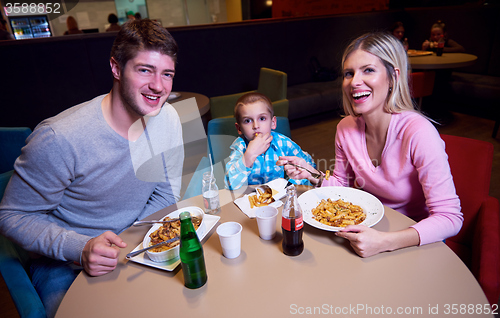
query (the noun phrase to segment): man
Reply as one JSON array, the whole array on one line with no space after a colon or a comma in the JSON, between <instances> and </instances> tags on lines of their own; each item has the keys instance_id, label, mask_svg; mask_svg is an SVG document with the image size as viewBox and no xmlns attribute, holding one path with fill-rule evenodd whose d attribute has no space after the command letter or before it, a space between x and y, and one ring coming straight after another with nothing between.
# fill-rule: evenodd
<instances>
[{"instance_id":1,"label":"man","mask_svg":"<svg viewBox=\"0 0 500 318\"><path fill-rule=\"evenodd\" d=\"M15 172L8 185L0 207L0 232L25 249L42 256L33 260L31 267L32 281L46 308L48 317L54 316L62 297L82 268L90 275L99 276L115 270L120 250L127 245L117 236L134 222L176 202L179 198L184 154L180 119L173 107L166 102L172 88L177 52L177 44L168 31L149 19L128 21L118 34L112 48L110 62L114 85L110 93L73 107L40 123L27 140L27 144L15 164Z\"/></svg>"}]
</instances>

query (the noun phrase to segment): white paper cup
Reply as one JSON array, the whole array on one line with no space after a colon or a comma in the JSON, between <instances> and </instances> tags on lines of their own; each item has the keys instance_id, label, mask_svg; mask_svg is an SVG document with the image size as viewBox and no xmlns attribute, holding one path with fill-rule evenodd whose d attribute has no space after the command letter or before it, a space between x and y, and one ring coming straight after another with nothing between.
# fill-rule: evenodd
<instances>
[{"instance_id":1,"label":"white paper cup","mask_svg":"<svg viewBox=\"0 0 500 318\"><path fill-rule=\"evenodd\" d=\"M256 217L259 231L259 235L262 239L266 240L270 240L274 238L276 233L276 224L278 212L277 208L271 206L259 207L255 212Z\"/></svg>"},{"instance_id":2,"label":"white paper cup","mask_svg":"<svg viewBox=\"0 0 500 318\"><path fill-rule=\"evenodd\" d=\"M219 236L220 242L222 247L223 255L227 258L231 259L239 256L241 251L241 235L242 227L239 223L235 222L225 222L217 227L217 233Z\"/></svg>"}]
</instances>

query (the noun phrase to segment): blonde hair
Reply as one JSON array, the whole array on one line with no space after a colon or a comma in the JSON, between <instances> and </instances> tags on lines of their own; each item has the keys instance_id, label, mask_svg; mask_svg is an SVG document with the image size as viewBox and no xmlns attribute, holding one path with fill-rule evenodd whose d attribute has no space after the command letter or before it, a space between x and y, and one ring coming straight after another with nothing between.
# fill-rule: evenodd
<instances>
[{"instance_id":1,"label":"blonde hair","mask_svg":"<svg viewBox=\"0 0 500 318\"><path fill-rule=\"evenodd\" d=\"M374 55L378 57L386 69L389 80L390 91L389 90L384 110L389 113L400 113L404 111L417 111L411 97L408 79L408 75L411 70L408 61L407 54L400 41L390 34L378 32L364 34L350 43L345 50L342 59L342 69L344 69L344 63L351 53L359 49ZM359 116L354 110L349 98L343 89L343 107L346 115ZM399 77L396 76L395 68L399 69Z\"/></svg>"},{"instance_id":2,"label":"blonde hair","mask_svg":"<svg viewBox=\"0 0 500 318\"><path fill-rule=\"evenodd\" d=\"M272 118L274 115L274 111L271 100L266 96L260 93L255 92L251 92L243 95L237 100L236 105L234 109L234 116L236 120L237 123L240 124L241 117L240 110L241 107L246 105L255 103L259 101L261 101L266 105L269 112Z\"/></svg>"}]
</instances>

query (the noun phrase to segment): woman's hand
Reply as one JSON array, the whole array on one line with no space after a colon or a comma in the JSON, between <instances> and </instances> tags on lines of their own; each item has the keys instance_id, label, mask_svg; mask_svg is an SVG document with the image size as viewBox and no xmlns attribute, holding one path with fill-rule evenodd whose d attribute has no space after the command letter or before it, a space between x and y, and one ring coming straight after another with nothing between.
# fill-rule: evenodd
<instances>
[{"instance_id":1,"label":"woman's hand","mask_svg":"<svg viewBox=\"0 0 500 318\"><path fill-rule=\"evenodd\" d=\"M296 167L286 163L290 163L295 164L308 169L313 172L317 172L317 170L309 164L303 159L295 156L280 156L276 164L280 166L284 166L285 171L290 178L298 180L301 179L308 179L313 184L317 183L317 179L312 178L311 174L305 170Z\"/></svg>"},{"instance_id":2,"label":"woman's hand","mask_svg":"<svg viewBox=\"0 0 500 318\"><path fill-rule=\"evenodd\" d=\"M418 233L415 229L411 228L396 232L383 232L361 225L350 225L336 232L336 236L342 237L350 241L350 243L356 253L362 257L369 257L382 252L391 251L401 248L418 245L420 241Z\"/></svg>"},{"instance_id":3,"label":"woman's hand","mask_svg":"<svg viewBox=\"0 0 500 318\"><path fill-rule=\"evenodd\" d=\"M339 230L336 234L337 236L342 237L350 241L351 246L358 255L362 257L369 257L388 250L384 246L386 245L385 238L385 232L381 232L365 226L361 225L350 225L346 227Z\"/></svg>"}]
</instances>

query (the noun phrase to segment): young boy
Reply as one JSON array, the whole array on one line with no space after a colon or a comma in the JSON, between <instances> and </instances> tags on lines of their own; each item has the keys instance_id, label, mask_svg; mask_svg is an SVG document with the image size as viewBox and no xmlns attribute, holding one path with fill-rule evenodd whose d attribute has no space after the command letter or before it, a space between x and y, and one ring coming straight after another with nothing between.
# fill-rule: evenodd
<instances>
[{"instance_id":1,"label":"young boy","mask_svg":"<svg viewBox=\"0 0 500 318\"><path fill-rule=\"evenodd\" d=\"M244 95L237 101L234 112L236 120L236 128L240 135L231 146L230 160L226 165L225 185L228 189L235 190L245 185L263 184L278 178L284 178L284 165L276 165L281 156L295 156L304 159L309 165L316 167L310 155L302 151L300 147L289 138L272 130L276 128L276 119L271 101L266 96L255 92ZM308 179L296 180L289 180L295 184L309 184Z\"/></svg>"}]
</instances>

